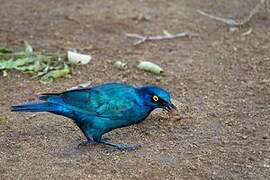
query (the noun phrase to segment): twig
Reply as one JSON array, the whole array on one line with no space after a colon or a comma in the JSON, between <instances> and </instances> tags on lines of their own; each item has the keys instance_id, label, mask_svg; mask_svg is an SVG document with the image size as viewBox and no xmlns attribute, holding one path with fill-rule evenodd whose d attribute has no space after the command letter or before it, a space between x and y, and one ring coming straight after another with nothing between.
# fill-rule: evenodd
<instances>
[{"instance_id":1,"label":"twig","mask_svg":"<svg viewBox=\"0 0 270 180\"><path fill-rule=\"evenodd\" d=\"M251 19L259 10L263 5L264 3L265 5L265 0L260 0L260 1L251 11L248 17L247 17L241 21L240 22L240 26L245 24L249 22Z\"/></svg>"},{"instance_id":2,"label":"twig","mask_svg":"<svg viewBox=\"0 0 270 180\"><path fill-rule=\"evenodd\" d=\"M185 37L198 36L198 34L188 33L190 32L184 32L175 34L171 34L166 31L164 31L164 35L152 36L145 36L137 34L131 34L127 33L126 36L131 38L135 38L138 39L134 44L134 45L138 45L147 41L164 40L168 40L177 38L181 37Z\"/></svg>"},{"instance_id":3,"label":"twig","mask_svg":"<svg viewBox=\"0 0 270 180\"><path fill-rule=\"evenodd\" d=\"M29 120L37 116L39 113L35 113L31 115L26 118L26 120Z\"/></svg>"},{"instance_id":4,"label":"twig","mask_svg":"<svg viewBox=\"0 0 270 180\"><path fill-rule=\"evenodd\" d=\"M244 36L247 36L252 33L253 29L251 28L249 28L248 31L245 32L240 35Z\"/></svg>"},{"instance_id":5,"label":"twig","mask_svg":"<svg viewBox=\"0 0 270 180\"><path fill-rule=\"evenodd\" d=\"M239 27L244 25L248 23L252 18L259 10L262 6L264 3L265 5L265 0L260 0L260 1L251 11L249 15L250 16L248 16L241 21L237 21L233 19L228 19L224 18L209 14L200 10L197 10L198 14L199 12L200 14L210 18L211 19L213 19L224 23L230 27Z\"/></svg>"},{"instance_id":6,"label":"twig","mask_svg":"<svg viewBox=\"0 0 270 180\"><path fill-rule=\"evenodd\" d=\"M213 15L206 13L200 10L197 10L198 14L199 12L200 14L210 18L211 19L213 19L224 23L231 27L237 27L239 26L239 22L236 21L232 19L227 19L223 18Z\"/></svg>"}]
</instances>

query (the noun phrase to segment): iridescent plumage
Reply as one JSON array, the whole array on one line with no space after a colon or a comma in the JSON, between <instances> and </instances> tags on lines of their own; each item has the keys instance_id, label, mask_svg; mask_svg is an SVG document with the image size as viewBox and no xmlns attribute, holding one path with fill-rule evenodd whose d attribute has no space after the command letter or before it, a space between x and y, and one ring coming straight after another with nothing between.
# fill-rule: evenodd
<instances>
[{"instance_id":1,"label":"iridescent plumage","mask_svg":"<svg viewBox=\"0 0 270 180\"><path fill-rule=\"evenodd\" d=\"M41 94L39 102L32 102L20 105L12 106L11 111L38 112L49 112L67 117L73 120L78 127L79 127L86 137L88 142L92 142L101 143L115 147L119 149L126 149L131 150L135 147L121 144L115 144L102 139L102 135L114 129L123 127L138 123L142 121L156 108L162 108L169 111L176 108L170 101L170 93L160 87L154 86L145 86L138 88L130 85L119 83L107 83L88 88L71 90L60 93Z\"/></svg>"}]
</instances>

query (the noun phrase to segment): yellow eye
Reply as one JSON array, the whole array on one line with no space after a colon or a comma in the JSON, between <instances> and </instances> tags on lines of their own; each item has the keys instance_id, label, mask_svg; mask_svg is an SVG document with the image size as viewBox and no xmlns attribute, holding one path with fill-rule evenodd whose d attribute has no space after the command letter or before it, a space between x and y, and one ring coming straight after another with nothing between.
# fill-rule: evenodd
<instances>
[{"instance_id":1,"label":"yellow eye","mask_svg":"<svg viewBox=\"0 0 270 180\"><path fill-rule=\"evenodd\" d=\"M153 101L157 102L159 99L159 97L155 95L156 96L151 97L153 98Z\"/></svg>"}]
</instances>

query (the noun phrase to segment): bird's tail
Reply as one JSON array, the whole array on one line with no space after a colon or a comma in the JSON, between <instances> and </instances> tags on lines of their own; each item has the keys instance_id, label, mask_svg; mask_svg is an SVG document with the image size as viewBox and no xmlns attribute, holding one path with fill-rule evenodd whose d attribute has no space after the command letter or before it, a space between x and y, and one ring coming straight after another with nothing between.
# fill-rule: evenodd
<instances>
[{"instance_id":1,"label":"bird's tail","mask_svg":"<svg viewBox=\"0 0 270 180\"><path fill-rule=\"evenodd\" d=\"M11 111L14 112L35 112L52 111L56 109L55 104L54 104L47 102L31 102L29 103L23 104L11 106Z\"/></svg>"}]
</instances>

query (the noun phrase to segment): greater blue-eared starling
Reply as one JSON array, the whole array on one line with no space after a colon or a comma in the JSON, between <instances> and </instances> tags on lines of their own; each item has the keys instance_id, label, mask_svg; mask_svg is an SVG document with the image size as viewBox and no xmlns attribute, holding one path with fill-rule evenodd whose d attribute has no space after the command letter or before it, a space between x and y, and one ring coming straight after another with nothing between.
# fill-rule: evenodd
<instances>
[{"instance_id":1,"label":"greater blue-eared starling","mask_svg":"<svg viewBox=\"0 0 270 180\"><path fill-rule=\"evenodd\" d=\"M43 94L39 97L40 101L36 102L31 102L24 104L12 106L10 111L17 112L48 112L70 118L81 130L87 139L85 143L100 143L115 147L121 150L133 150L138 146L131 146L123 144L115 144L106 140L102 139L102 135L114 129L123 127L142 122L154 109L159 108L165 109L170 112L177 108L172 104L171 100L170 93L162 88L152 85L148 85L140 87L136 87L131 85L120 83L106 83L92 87L74 89L59 93L49 93Z\"/></svg>"}]
</instances>

